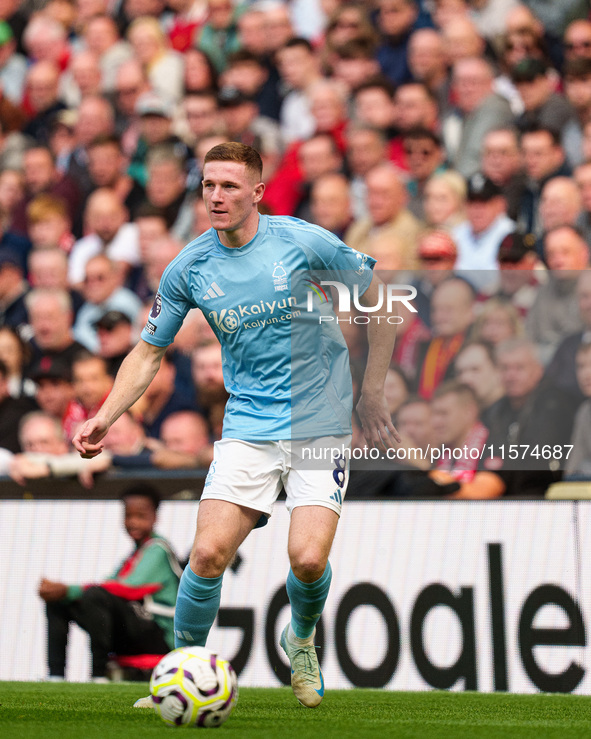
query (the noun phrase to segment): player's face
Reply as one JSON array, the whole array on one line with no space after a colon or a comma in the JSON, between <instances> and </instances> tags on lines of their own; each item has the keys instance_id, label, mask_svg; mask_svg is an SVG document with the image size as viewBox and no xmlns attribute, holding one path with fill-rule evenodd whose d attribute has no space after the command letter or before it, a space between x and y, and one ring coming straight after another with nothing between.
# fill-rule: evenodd
<instances>
[{"instance_id":1,"label":"player's face","mask_svg":"<svg viewBox=\"0 0 591 739\"><path fill-rule=\"evenodd\" d=\"M243 164L235 162L207 162L204 167L203 189L204 199L211 224L216 231L235 232L246 226L250 220L257 218L257 203L261 200L264 190L264 186Z\"/></svg>"}]
</instances>

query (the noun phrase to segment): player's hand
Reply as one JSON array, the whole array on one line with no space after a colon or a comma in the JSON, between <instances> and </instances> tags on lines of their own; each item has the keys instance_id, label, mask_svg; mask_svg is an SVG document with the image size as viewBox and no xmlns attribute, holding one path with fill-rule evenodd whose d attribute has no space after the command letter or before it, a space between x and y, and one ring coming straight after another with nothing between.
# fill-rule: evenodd
<instances>
[{"instance_id":1,"label":"player's hand","mask_svg":"<svg viewBox=\"0 0 591 739\"><path fill-rule=\"evenodd\" d=\"M357 406L357 411L362 425L363 433L368 444L380 448L392 448L394 441L400 443L401 439L391 420L386 401L383 393L372 395L363 392Z\"/></svg>"},{"instance_id":2,"label":"player's hand","mask_svg":"<svg viewBox=\"0 0 591 739\"><path fill-rule=\"evenodd\" d=\"M38 592L40 597L46 602L53 602L61 600L65 598L67 594L67 586L62 583L51 581L45 578L42 578Z\"/></svg>"},{"instance_id":3,"label":"player's hand","mask_svg":"<svg viewBox=\"0 0 591 739\"><path fill-rule=\"evenodd\" d=\"M92 458L100 454L103 449L104 445L100 443L106 434L109 428L109 424L98 415L83 424L78 430L72 440L73 445L83 458Z\"/></svg>"}]
</instances>

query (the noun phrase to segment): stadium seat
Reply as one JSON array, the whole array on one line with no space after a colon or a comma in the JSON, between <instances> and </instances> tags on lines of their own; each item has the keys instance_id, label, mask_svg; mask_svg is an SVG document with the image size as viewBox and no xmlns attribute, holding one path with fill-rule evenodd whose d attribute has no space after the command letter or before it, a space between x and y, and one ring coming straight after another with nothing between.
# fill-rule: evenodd
<instances>
[{"instance_id":1,"label":"stadium seat","mask_svg":"<svg viewBox=\"0 0 591 739\"><path fill-rule=\"evenodd\" d=\"M143 682L150 679L152 670L164 655L160 654L139 654L137 655L112 655L112 659L109 665L109 675L111 680L116 682L121 680Z\"/></svg>"}]
</instances>

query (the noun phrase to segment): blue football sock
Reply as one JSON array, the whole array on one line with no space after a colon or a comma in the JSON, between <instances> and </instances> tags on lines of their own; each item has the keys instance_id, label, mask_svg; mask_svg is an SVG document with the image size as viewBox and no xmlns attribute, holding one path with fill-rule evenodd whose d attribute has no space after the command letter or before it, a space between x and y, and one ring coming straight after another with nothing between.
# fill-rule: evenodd
<instances>
[{"instance_id":1,"label":"blue football sock","mask_svg":"<svg viewBox=\"0 0 591 739\"><path fill-rule=\"evenodd\" d=\"M206 640L219 608L223 575L213 578L204 578L195 574L187 563L180 582L176 604L174 621L175 647L190 646L205 646Z\"/></svg>"},{"instance_id":2,"label":"blue football sock","mask_svg":"<svg viewBox=\"0 0 591 739\"><path fill-rule=\"evenodd\" d=\"M312 636L316 625L322 613L329 591L332 574L330 563L328 561L326 568L322 576L313 583L305 583L299 580L290 569L286 584L287 591L291 606L291 628L296 637L303 639L307 639Z\"/></svg>"}]
</instances>

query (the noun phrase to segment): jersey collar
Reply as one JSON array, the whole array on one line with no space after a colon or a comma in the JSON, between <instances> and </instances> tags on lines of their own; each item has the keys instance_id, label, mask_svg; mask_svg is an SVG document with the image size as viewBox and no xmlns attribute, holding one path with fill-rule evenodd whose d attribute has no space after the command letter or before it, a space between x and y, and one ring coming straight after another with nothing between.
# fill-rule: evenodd
<instances>
[{"instance_id":1,"label":"jersey collar","mask_svg":"<svg viewBox=\"0 0 591 739\"><path fill-rule=\"evenodd\" d=\"M258 228L256 235L246 244L241 247L234 248L224 246L220 241L218 233L213 229L212 229L215 242L219 250L225 255L235 258L240 257L252 251L262 241L266 234L268 226L268 219L266 215L260 214Z\"/></svg>"}]
</instances>

